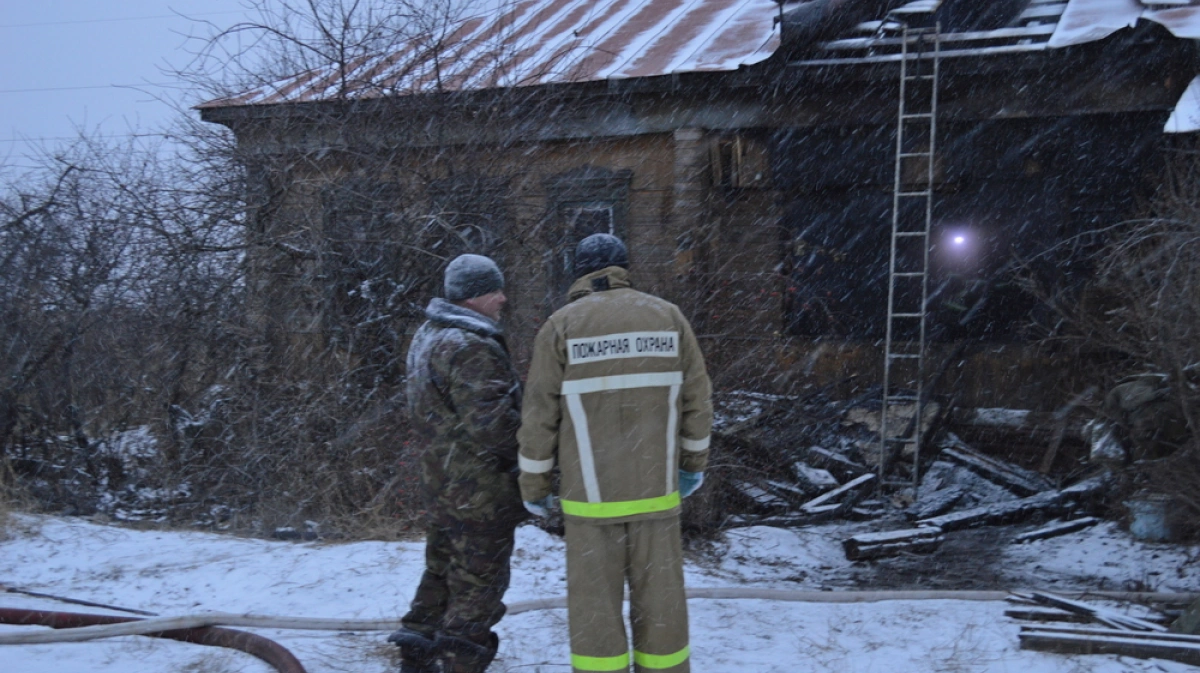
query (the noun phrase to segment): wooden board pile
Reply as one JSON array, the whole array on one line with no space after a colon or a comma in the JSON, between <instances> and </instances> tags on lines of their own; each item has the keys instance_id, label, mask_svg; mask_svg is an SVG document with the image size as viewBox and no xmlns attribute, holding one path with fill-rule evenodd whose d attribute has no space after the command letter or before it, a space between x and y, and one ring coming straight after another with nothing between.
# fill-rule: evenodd
<instances>
[{"instance_id":1,"label":"wooden board pile","mask_svg":"<svg viewBox=\"0 0 1200 673\"><path fill-rule=\"evenodd\" d=\"M1016 607L1005 612L1010 617L1026 621L1063 623L1022 624L1019 636L1021 649L1073 654L1116 654L1142 658L1158 658L1174 660L1193 665L1200 665L1200 636L1170 632L1165 623L1169 620L1164 613L1146 618L1134 617L1114 609L1043 592L1032 592L1027 594L1015 594L1009 599ZM1179 596L1182 601L1192 600L1195 596Z\"/></svg>"},{"instance_id":2,"label":"wooden board pile","mask_svg":"<svg viewBox=\"0 0 1200 673\"><path fill-rule=\"evenodd\" d=\"M1077 531L1098 521L1090 515L1089 501L1110 487L1104 479L1088 479L1061 489L1047 476L977 450L945 428L928 430L941 436L930 455L934 462L923 464L921 488L896 491L881 489L878 480L878 411L867 404L823 402L740 393L725 401L727 421L713 432L738 467L721 477L722 511L735 513L723 518L723 527L754 525L791 526L820 524L833 520L878 521L880 531L857 535L843 542L848 559L865 560L910 553L928 553L936 550L948 533L973 527L1068 518L1022 536L1018 543ZM1007 410L977 410L959 424L973 431L988 427L1030 433L1042 426L1028 420L1032 413ZM912 527L896 531L897 524L906 521Z\"/></svg>"}]
</instances>

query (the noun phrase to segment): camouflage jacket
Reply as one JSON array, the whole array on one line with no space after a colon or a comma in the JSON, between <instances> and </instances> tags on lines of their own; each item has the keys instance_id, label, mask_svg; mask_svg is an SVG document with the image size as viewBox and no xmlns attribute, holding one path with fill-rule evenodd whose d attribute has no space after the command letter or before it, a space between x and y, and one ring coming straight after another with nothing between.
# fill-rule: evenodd
<instances>
[{"instance_id":1,"label":"camouflage jacket","mask_svg":"<svg viewBox=\"0 0 1200 673\"><path fill-rule=\"evenodd\" d=\"M413 339L407 357L407 400L411 421L425 448L421 458L422 482L428 515L433 523L513 523L525 517L517 482L517 431L520 425L521 385L510 358L501 328L492 320L473 311L435 297L426 308L427 322L420 327Z\"/></svg>"}]
</instances>

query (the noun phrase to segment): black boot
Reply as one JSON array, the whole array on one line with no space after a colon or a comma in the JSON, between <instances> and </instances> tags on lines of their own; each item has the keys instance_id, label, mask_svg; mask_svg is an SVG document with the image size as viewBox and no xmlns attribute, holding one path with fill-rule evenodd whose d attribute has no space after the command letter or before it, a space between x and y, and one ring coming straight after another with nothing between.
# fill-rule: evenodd
<instances>
[{"instance_id":1,"label":"black boot","mask_svg":"<svg viewBox=\"0 0 1200 673\"><path fill-rule=\"evenodd\" d=\"M440 673L439 662L437 658L436 642L433 638L416 631L406 628L401 628L390 635L387 640L396 644L401 649L401 673Z\"/></svg>"},{"instance_id":2,"label":"black boot","mask_svg":"<svg viewBox=\"0 0 1200 673\"><path fill-rule=\"evenodd\" d=\"M495 633L488 633L488 646L481 645L467 639L439 634L436 643L438 654L441 660L444 673L483 673L496 656L499 640Z\"/></svg>"}]
</instances>

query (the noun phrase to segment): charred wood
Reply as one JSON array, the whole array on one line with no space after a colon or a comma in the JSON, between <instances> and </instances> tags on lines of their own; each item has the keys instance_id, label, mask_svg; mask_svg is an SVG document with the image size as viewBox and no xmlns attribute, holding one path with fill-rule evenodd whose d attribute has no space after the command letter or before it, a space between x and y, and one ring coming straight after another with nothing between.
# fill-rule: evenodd
<instances>
[{"instance_id":1,"label":"charred wood","mask_svg":"<svg viewBox=\"0 0 1200 673\"><path fill-rule=\"evenodd\" d=\"M950 435L950 444L943 449L941 457L965 467L979 475L1020 495L1026 496L1052 489L1053 485L1045 476L976 451L954 435Z\"/></svg>"},{"instance_id":2,"label":"charred wood","mask_svg":"<svg viewBox=\"0 0 1200 673\"><path fill-rule=\"evenodd\" d=\"M1101 520L1095 517L1084 517L1078 519L1062 522L1017 535L1015 539L1016 542L1025 542L1050 538L1081 530L1096 524Z\"/></svg>"},{"instance_id":3,"label":"charred wood","mask_svg":"<svg viewBox=\"0 0 1200 673\"><path fill-rule=\"evenodd\" d=\"M1017 500L986 505L970 509L919 520L915 523L922 526L934 526L946 531L958 530L986 524L997 524L1018 522L1039 513L1044 513L1057 515L1063 513L1068 499L1061 491L1049 491Z\"/></svg>"},{"instance_id":4,"label":"charred wood","mask_svg":"<svg viewBox=\"0 0 1200 673\"><path fill-rule=\"evenodd\" d=\"M746 481L738 481L731 484L735 492L754 507L769 510L785 510L789 505L788 501L754 483Z\"/></svg>"},{"instance_id":5,"label":"charred wood","mask_svg":"<svg viewBox=\"0 0 1200 673\"><path fill-rule=\"evenodd\" d=\"M813 446L808 449L806 458L808 464L827 471L840 481L845 482L855 479L872 471L867 467L835 452L817 446Z\"/></svg>"},{"instance_id":6,"label":"charred wood","mask_svg":"<svg viewBox=\"0 0 1200 673\"><path fill-rule=\"evenodd\" d=\"M769 492L788 501L800 504L807 501L815 494L820 492L820 489L804 488L802 486L775 480L767 480L766 485Z\"/></svg>"},{"instance_id":7,"label":"charred wood","mask_svg":"<svg viewBox=\"0 0 1200 673\"><path fill-rule=\"evenodd\" d=\"M929 553L935 551L944 539L940 529L932 527L856 535L844 541L843 546L848 560L863 560L897 555L903 553Z\"/></svg>"},{"instance_id":8,"label":"charred wood","mask_svg":"<svg viewBox=\"0 0 1200 673\"><path fill-rule=\"evenodd\" d=\"M834 520L842 514L843 505L835 504L813 508L802 512L791 511L783 513L763 516L749 515L734 515L727 518L723 524L723 528L733 528L753 526L767 526L783 528L821 524Z\"/></svg>"},{"instance_id":9,"label":"charred wood","mask_svg":"<svg viewBox=\"0 0 1200 673\"><path fill-rule=\"evenodd\" d=\"M966 488L962 486L952 486L940 489L922 497L909 508L908 517L914 520L931 518L948 512L960 501L967 492Z\"/></svg>"},{"instance_id":10,"label":"charred wood","mask_svg":"<svg viewBox=\"0 0 1200 673\"><path fill-rule=\"evenodd\" d=\"M781 44L790 53L813 47L820 41L833 39L842 35L857 24L872 19L881 19L889 10L904 4L908 0L811 0L783 13L781 20Z\"/></svg>"},{"instance_id":11,"label":"charred wood","mask_svg":"<svg viewBox=\"0 0 1200 673\"><path fill-rule=\"evenodd\" d=\"M1014 619L1039 622L1058 622L1083 624L1091 623L1091 617L1056 608L1032 606L1011 608L1005 611L1005 615Z\"/></svg>"},{"instance_id":12,"label":"charred wood","mask_svg":"<svg viewBox=\"0 0 1200 673\"><path fill-rule=\"evenodd\" d=\"M794 462L791 467L791 472L795 477L798 485L815 493L819 493L840 486L840 482L827 470L810 466L803 462Z\"/></svg>"},{"instance_id":13,"label":"charred wood","mask_svg":"<svg viewBox=\"0 0 1200 673\"><path fill-rule=\"evenodd\" d=\"M864 521L877 519L887 514L889 510L888 503L881 500L869 500L865 501L861 501L849 509L845 514L848 519L855 521Z\"/></svg>"}]
</instances>

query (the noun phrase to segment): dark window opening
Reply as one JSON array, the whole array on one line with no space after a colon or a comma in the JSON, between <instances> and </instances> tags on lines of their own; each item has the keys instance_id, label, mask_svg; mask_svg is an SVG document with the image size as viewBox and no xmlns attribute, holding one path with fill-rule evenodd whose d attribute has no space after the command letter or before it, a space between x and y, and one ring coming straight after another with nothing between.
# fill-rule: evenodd
<instances>
[{"instance_id":1,"label":"dark window opening","mask_svg":"<svg viewBox=\"0 0 1200 673\"><path fill-rule=\"evenodd\" d=\"M549 306L560 306L573 279L574 249L582 239L596 233L609 233L625 240L629 193L632 172L628 170L616 171L586 165L580 168L551 178L546 181L549 211L552 224L546 231L548 248L551 252L549 275Z\"/></svg>"}]
</instances>

